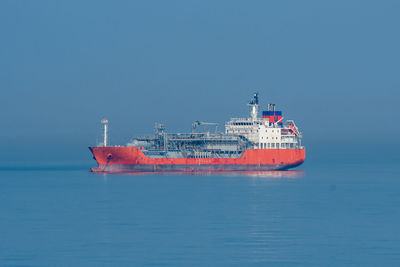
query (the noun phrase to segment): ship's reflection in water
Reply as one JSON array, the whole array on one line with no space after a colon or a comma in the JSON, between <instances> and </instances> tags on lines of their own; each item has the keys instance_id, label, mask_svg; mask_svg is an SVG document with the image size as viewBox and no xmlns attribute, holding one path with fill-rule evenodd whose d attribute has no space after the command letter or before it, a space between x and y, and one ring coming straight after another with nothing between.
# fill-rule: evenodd
<instances>
[{"instance_id":1,"label":"ship's reflection in water","mask_svg":"<svg viewBox=\"0 0 400 267\"><path fill-rule=\"evenodd\" d=\"M171 171L149 172L138 172L116 171L106 171L98 172L94 171L94 173L99 174L109 174L132 175L182 175L205 176L232 176L236 177L241 176L246 177L269 178L299 178L305 175L305 171Z\"/></svg>"}]
</instances>

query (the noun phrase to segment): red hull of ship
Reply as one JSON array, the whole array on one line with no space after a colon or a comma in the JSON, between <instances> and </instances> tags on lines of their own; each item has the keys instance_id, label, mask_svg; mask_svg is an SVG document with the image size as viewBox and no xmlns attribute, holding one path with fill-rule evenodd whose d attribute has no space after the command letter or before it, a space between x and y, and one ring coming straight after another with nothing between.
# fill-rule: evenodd
<instances>
[{"instance_id":1,"label":"red hull of ship","mask_svg":"<svg viewBox=\"0 0 400 267\"><path fill-rule=\"evenodd\" d=\"M149 171L153 172L162 171L259 171L284 170L295 167L303 163L305 159L305 149L252 149L248 150L239 158L149 158L137 147L89 147L99 167L91 169L95 172L145 172Z\"/></svg>"}]
</instances>

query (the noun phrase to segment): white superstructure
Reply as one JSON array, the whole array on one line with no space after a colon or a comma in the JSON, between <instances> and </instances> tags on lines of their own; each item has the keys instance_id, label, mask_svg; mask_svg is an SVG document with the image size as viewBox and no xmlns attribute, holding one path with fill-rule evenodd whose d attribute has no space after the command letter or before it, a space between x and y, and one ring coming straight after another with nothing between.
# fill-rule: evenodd
<instances>
[{"instance_id":1,"label":"white superstructure","mask_svg":"<svg viewBox=\"0 0 400 267\"><path fill-rule=\"evenodd\" d=\"M248 103L251 108L251 113L249 118L233 118L225 124L225 133L227 134L240 135L246 138L253 143L255 149L292 149L301 147L301 134L293 121L288 120L286 125L283 124L283 119L281 111L275 111L275 104L268 104L267 111L263 111L263 116L261 119L258 115L258 94L255 93L252 100Z\"/></svg>"}]
</instances>

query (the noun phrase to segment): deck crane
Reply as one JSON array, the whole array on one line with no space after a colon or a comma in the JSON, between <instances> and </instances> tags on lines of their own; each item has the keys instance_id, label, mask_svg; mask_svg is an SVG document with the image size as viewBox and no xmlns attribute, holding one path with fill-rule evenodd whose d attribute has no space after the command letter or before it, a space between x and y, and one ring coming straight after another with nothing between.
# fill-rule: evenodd
<instances>
[{"instance_id":1,"label":"deck crane","mask_svg":"<svg viewBox=\"0 0 400 267\"><path fill-rule=\"evenodd\" d=\"M210 122L198 121L199 120L192 122L192 132L194 133L196 128L198 127L196 126L205 125L211 125L215 126L215 131L217 134L218 130L219 123Z\"/></svg>"}]
</instances>

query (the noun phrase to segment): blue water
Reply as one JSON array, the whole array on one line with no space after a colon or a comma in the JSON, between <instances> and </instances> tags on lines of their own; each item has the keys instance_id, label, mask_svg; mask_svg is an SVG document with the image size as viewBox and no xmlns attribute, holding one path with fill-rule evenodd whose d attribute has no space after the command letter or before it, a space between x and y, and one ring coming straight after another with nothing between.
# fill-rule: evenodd
<instances>
[{"instance_id":1,"label":"blue water","mask_svg":"<svg viewBox=\"0 0 400 267\"><path fill-rule=\"evenodd\" d=\"M261 175L217 175L101 175L89 173L87 167L17 168L3 168L0 172L0 265L59 266L135 266L149 265L176 266L219 266L224 265L253 266L394 266L400 266L400 177L396 157L379 161L377 156L348 155L347 160L331 162L338 155L329 155L324 158L317 155L297 170L305 171L286 176L284 172Z\"/></svg>"}]
</instances>

